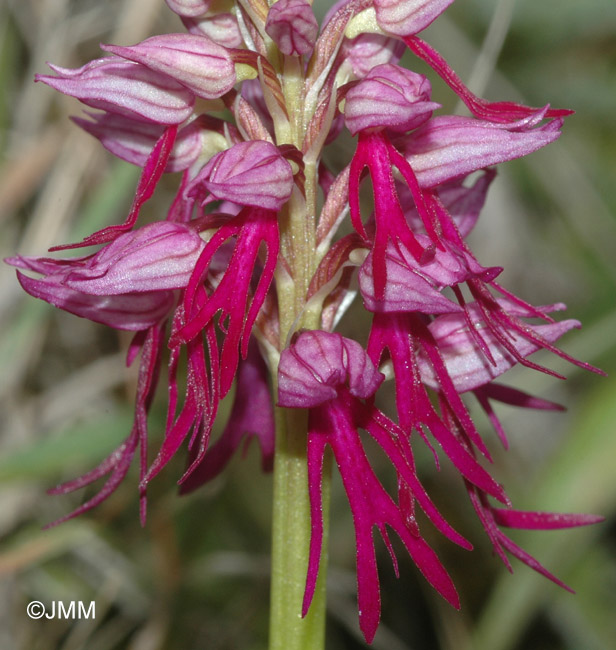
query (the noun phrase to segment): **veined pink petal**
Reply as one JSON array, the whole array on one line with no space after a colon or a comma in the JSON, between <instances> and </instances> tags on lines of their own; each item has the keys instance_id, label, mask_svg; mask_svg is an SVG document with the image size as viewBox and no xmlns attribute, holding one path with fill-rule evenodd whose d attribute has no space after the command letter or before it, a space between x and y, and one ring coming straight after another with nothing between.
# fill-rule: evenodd
<instances>
[{"instance_id":1,"label":"veined pink petal","mask_svg":"<svg viewBox=\"0 0 616 650\"><path fill-rule=\"evenodd\" d=\"M315 44L319 28L310 3L306 0L278 0L270 7L265 26L265 30L284 55L305 55L311 52Z\"/></svg>"},{"instance_id":2,"label":"veined pink petal","mask_svg":"<svg viewBox=\"0 0 616 650\"><path fill-rule=\"evenodd\" d=\"M99 140L107 150L116 156L140 167L144 167L151 152L157 141L163 134L165 128L159 125L141 122L114 113L88 113L90 120L77 117L71 118L76 124ZM202 153L206 133L197 120L178 130L177 137L165 168L165 172L170 173L185 170L197 160Z\"/></svg>"},{"instance_id":3,"label":"veined pink petal","mask_svg":"<svg viewBox=\"0 0 616 650\"><path fill-rule=\"evenodd\" d=\"M451 314L437 317L429 327L445 363L449 375L453 381L458 392L465 392L486 384L515 365L517 361L500 343L489 328L485 327L477 311L476 325L479 329L482 337L489 347L494 363L490 363L477 344L477 340L469 330L467 321L463 315ZM581 327L578 321L572 319L543 325L527 325L528 330L550 343L554 342L569 330ZM524 337L518 332L512 331L508 333L512 345L521 357L526 357L540 349L541 345ZM433 370L426 359L420 356L418 360L421 371L422 381L432 387L439 385Z\"/></svg>"},{"instance_id":4,"label":"veined pink petal","mask_svg":"<svg viewBox=\"0 0 616 650\"><path fill-rule=\"evenodd\" d=\"M423 30L432 22L451 4L454 0L374 0L378 24L384 31L401 36L415 34Z\"/></svg>"},{"instance_id":5,"label":"veined pink petal","mask_svg":"<svg viewBox=\"0 0 616 650\"><path fill-rule=\"evenodd\" d=\"M364 33L351 40L345 40L341 49L341 57L351 64L354 75L359 78L363 78L375 67L382 64L396 64L404 53L405 47L403 42L395 38L388 37L380 34Z\"/></svg>"},{"instance_id":6,"label":"veined pink petal","mask_svg":"<svg viewBox=\"0 0 616 650\"><path fill-rule=\"evenodd\" d=\"M419 264L403 245L396 246L390 243L387 247L385 258L387 280L383 297L377 298L374 286L372 253L370 253L360 268L359 277L360 290L367 309L374 312L402 312L417 311L428 314L442 314L462 311L460 306L442 294L441 290L445 287L457 285L471 278L478 277L488 282L501 272L499 267L483 268L469 255L462 251L457 251L451 245L436 249L433 257L428 263ZM417 235L418 242L426 248L429 244L429 238L425 235Z\"/></svg>"},{"instance_id":7,"label":"veined pink petal","mask_svg":"<svg viewBox=\"0 0 616 650\"><path fill-rule=\"evenodd\" d=\"M293 171L288 161L283 157L275 146L265 141L256 140L238 143L227 150L215 155L199 173L196 182L201 181L215 199L228 200L239 205L252 206L278 211L290 197L293 186Z\"/></svg>"},{"instance_id":8,"label":"veined pink petal","mask_svg":"<svg viewBox=\"0 0 616 650\"><path fill-rule=\"evenodd\" d=\"M403 153L413 169L422 187L433 187L437 185L468 174L482 168L529 154L551 143L559 137L561 122L557 120L532 129L534 122L526 123L526 129L513 124L503 124L459 116L439 116L432 119L417 130L407 136L403 144ZM542 117L545 113L543 109L537 115Z\"/></svg>"},{"instance_id":9,"label":"veined pink petal","mask_svg":"<svg viewBox=\"0 0 616 650\"><path fill-rule=\"evenodd\" d=\"M196 262L205 244L194 230L183 224L168 222L156 222L135 231L124 234L95 254L81 258L59 260L16 257L7 261L15 266L44 274L44 279L34 279L18 273L20 283L27 292L71 313L120 329L139 330L152 326L168 314L172 308L174 300L172 291L186 286Z\"/></svg>"},{"instance_id":10,"label":"veined pink petal","mask_svg":"<svg viewBox=\"0 0 616 650\"><path fill-rule=\"evenodd\" d=\"M278 402L280 406L305 408L318 405L336 397L340 386L347 386L353 396L361 398L371 397L385 378L376 368L359 343L338 334L321 331L309 331L300 334L291 347L284 350L281 355L278 373L278 383L279 389Z\"/></svg>"},{"instance_id":11,"label":"veined pink petal","mask_svg":"<svg viewBox=\"0 0 616 650\"><path fill-rule=\"evenodd\" d=\"M191 17L204 15L212 3L212 0L165 0L166 3L173 12L181 16L187 16Z\"/></svg>"},{"instance_id":12,"label":"veined pink petal","mask_svg":"<svg viewBox=\"0 0 616 650\"><path fill-rule=\"evenodd\" d=\"M387 128L397 132L406 132L423 124L440 105L430 101L431 87L427 77L392 64L382 64L371 69L368 74L346 93L344 111L346 125L353 135L362 130Z\"/></svg>"},{"instance_id":13,"label":"veined pink petal","mask_svg":"<svg viewBox=\"0 0 616 650\"><path fill-rule=\"evenodd\" d=\"M128 60L137 62L156 72L167 75L187 88L200 97L207 99L218 98L230 90L235 83L236 77L234 64L228 51L205 36L178 33L155 36L129 47L110 45L100 45L103 50L108 51Z\"/></svg>"},{"instance_id":14,"label":"veined pink petal","mask_svg":"<svg viewBox=\"0 0 616 650\"><path fill-rule=\"evenodd\" d=\"M89 259L85 265L67 273L64 282L68 287L92 295L107 296L146 291L156 291L185 288L198 258L205 247L205 243L196 231L185 224L164 221L154 223L121 235Z\"/></svg>"},{"instance_id":15,"label":"veined pink petal","mask_svg":"<svg viewBox=\"0 0 616 650\"><path fill-rule=\"evenodd\" d=\"M213 16L208 16L200 18L183 17L182 21L188 32L192 34L206 36L214 42L226 48L240 48L243 44L243 40L235 16L229 13L219 13Z\"/></svg>"},{"instance_id":16,"label":"veined pink petal","mask_svg":"<svg viewBox=\"0 0 616 650\"><path fill-rule=\"evenodd\" d=\"M396 249L390 245L385 256L387 279L382 298L377 298L374 287L373 266L372 253L368 255L359 272L359 284L361 293L366 309L373 312L400 312L417 311L429 314L440 314L461 311L459 305L442 294L440 290L427 278L407 265Z\"/></svg>"},{"instance_id":17,"label":"veined pink petal","mask_svg":"<svg viewBox=\"0 0 616 650\"><path fill-rule=\"evenodd\" d=\"M85 104L91 107L126 116L133 119L164 125L178 124L186 120L192 113L194 102L194 95L183 85L163 74L136 63L112 57L93 60L79 69L70 69L50 64L51 69L59 76L36 75L35 80L40 81L65 94L75 97Z\"/></svg>"},{"instance_id":18,"label":"veined pink petal","mask_svg":"<svg viewBox=\"0 0 616 650\"><path fill-rule=\"evenodd\" d=\"M175 301L172 291L161 291L134 293L112 296L97 296L86 294L70 288L63 284L63 276L51 276L41 279L35 279L18 272L18 279L23 289L28 293L72 314L121 330L138 331L147 329L157 324L171 312Z\"/></svg>"}]
</instances>

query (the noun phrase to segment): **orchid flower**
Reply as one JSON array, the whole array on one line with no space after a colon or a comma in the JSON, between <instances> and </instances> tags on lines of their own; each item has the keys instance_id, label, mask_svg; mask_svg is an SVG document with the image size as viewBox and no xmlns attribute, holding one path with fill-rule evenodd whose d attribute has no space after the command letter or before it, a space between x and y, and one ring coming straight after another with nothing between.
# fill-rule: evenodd
<instances>
[{"instance_id":1,"label":"orchid flower","mask_svg":"<svg viewBox=\"0 0 616 650\"><path fill-rule=\"evenodd\" d=\"M114 491L138 455L141 517L145 525L147 486L178 453L187 459L179 490L187 494L220 475L242 442L257 438L263 471L274 470L271 649L323 650L329 447L340 473L355 526L359 626L369 643L380 625L381 599L373 532L378 529L398 574L398 561L388 535L393 530L428 583L453 607L461 606L454 582L419 528L416 507L445 538L470 551L473 545L442 516L414 462L414 446L426 444L436 461L451 464L495 552L510 569L509 553L563 587L569 588L509 538L501 528L553 529L592 524L602 519L593 515L526 512L514 509L492 463L491 452L466 403L474 395L506 447L508 442L492 402L526 408L558 410L558 405L500 383L501 375L518 365L561 377L529 357L544 349L588 371L602 372L556 348L556 341L580 325L576 319L555 320L551 314L565 305L532 306L497 283L502 266L485 266L468 244L499 164L531 154L559 139L568 110L485 101L471 93L443 57L419 36L454 0L338 0L319 24L308 0L259 1L165 0L187 31L155 36L133 45L102 44L105 55L74 70L50 64L53 73L35 79L84 103L88 111L73 120L110 152L142 169L129 212L78 243L56 245L52 251L99 245L97 252L73 258L15 256L9 259L25 292L78 316L135 334L127 355L128 364L140 357L133 426L123 444L87 474L51 490L60 495L108 477L101 490L60 522L98 505ZM429 77L398 65L407 49L430 66L468 106L472 116L447 115L432 98ZM159 382L166 385L167 409L164 436L153 458L148 457L148 414ZM385 453L398 483L391 492L381 482L361 430ZM355 340L342 334L350 308L363 311L366 330ZM163 176L176 193L169 207L161 209L156 191ZM227 394L233 406L218 440L212 434ZM388 390L395 396L395 408L380 410L379 395ZM346 158L338 139L345 130L354 152ZM142 207L151 200L152 223L144 223ZM373 202L363 199L368 186Z\"/></svg>"}]
</instances>

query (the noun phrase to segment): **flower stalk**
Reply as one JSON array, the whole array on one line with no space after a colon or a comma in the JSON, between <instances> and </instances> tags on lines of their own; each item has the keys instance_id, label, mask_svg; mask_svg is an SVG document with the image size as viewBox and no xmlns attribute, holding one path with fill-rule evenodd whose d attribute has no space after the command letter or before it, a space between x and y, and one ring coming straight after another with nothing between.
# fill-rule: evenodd
<instances>
[{"instance_id":1,"label":"flower stalk","mask_svg":"<svg viewBox=\"0 0 616 650\"><path fill-rule=\"evenodd\" d=\"M276 446L274 458L271 591L270 600L270 650L322 650L325 646L326 584L327 552L322 555L315 595L306 617L302 614L312 528L308 490L308 468L306 454L307 424L307 412L303 410L277 408L276 413ZM323 518L326 523L329 517L329 487L331 472L329 465L323 469ZM327 523L324 534L325 548L327 543Z\"/></svg>"},{"instance_id":2,"label":"flower stalk","mask_svg":"<svg viewBox=\"0 0 616 650\"><path fill-rule=\"evenodd\" d=\"M270 629L269 650L320 650L324 648L325 638L327 552L322 557L315 597L307 614L302 615L312 529L308 488L307 437L308 411L276 407L276 439L274 456L270 615ZM303 329L319 329L320 311L306 311L305 297L316 267L315 224L317 185L316 165L304 165L302 192L296 187L281 215L280 225L281 247L284 257L290 261L292 283L279 282L278 301L281 340L288 340L294 332ZM276 135L279 141L301 147L305 137L303 117L304 77L297 57L283 55L284 80L282 87L290 119ZM331 470L329 466L324 469L323 518L328 523ZM270 360L273 378L277 378L277 357ZM278 392L276 379L273 394Z\"/></svg>"}]
</instances>

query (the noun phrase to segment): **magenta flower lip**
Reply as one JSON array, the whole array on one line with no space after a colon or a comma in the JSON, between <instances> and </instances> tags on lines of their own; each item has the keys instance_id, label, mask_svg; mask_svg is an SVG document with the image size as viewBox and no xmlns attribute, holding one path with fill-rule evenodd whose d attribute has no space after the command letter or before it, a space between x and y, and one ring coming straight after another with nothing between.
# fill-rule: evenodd
<instances>
[{"instance_id":1,"label":"magenta flower lip","mask_svg":"<svg viewBox=\"0 0 616 650\"><path fill-rule=\"evenodd\" d=\"M397 571L397 563L385 526L395 530L420 570L436 590L455 607L459 607L459 600L453 582L432 550L420 535L418 529L410 530L403 502L396 504L379 483L363 450L358 433L358 427L366 429L390 458L403 484L413 491L426 513L443 533L468 549L469 544L444 521L423 490L414 472L411 449L400 430L371 404L363 404L362 399L370 398L384 379L360 345L337 334L315 331L302 333L291 346L282 353L278 370L279 406L310 408L308 439L308 459L309 491L313 526L306 588L303 611L308 612L316 582L321 553L322 535L322 505L321 484L324 453L327 445L332 448L353 513L357 544L358 605L360 614L360 626L368 642L373 639L380 616L380 597L372 530L376 525L387 546Z\"/></svg>"}]
</instances>

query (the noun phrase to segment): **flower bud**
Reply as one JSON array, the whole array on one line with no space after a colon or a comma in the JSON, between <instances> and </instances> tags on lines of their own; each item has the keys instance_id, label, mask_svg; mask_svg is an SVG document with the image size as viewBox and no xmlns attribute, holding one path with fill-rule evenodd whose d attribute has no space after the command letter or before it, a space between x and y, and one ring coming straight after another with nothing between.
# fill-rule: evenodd
<instances>
[{"instance_id":1,"label":"flower bud","mask_svg":"<svg viewBox=\"0 0 616 650\"><path fill-rule=\"evenodd\" d=\"M266 141L257 140L239 143L213 157L199 174L198 178L216 199L227 200L239 205L259 207L270 210L278 211L290 197L293 186L293 174L291 166L274 145Z\"/></svg>"},{"instance_id":2,"label":"flower bud","mask_svg":"<svg viewBox=\"0 0 616 650\"><path fill-rule=\"evenodd\" d=\"M397 63L404 52L406 47L403 41L380 34L364 33L351 40L346 39L342 47L343 58L350 63L354 75L359 78L363 78L376 66L389 63Z\"/></svg>"},{"instance_id":3,"label":"flower bud","mask_svg":"<svg viewBox=\"0 0 616 650\"><path fill-rule=\"evenodd\" d=\"M270 7L265 26L265 31L274 41L282 53L286 55L305 55L311 52L315 44L319 28L311 6L307 0L279 0Z\"/></svg>"},{"instance_id":4,"label":"flower bud","mask_svg":"<svg viewBox=\"0 0 616 650\"><path fill-rule=\"evenodd\" d=\"M233 48L240 48L243 44L243 40L235 16L229 13L223 13L211 16L200 18L183 18L182 21L187 30L192 34L206 36L216 43L224 47Z\"/></svg>"},{"instance_id":5,"label":"flower bud","mask_svg":"<svg viewBox=\"0 0 616 650\"><path fill-rule=\"evenodd\" d=\"M400 36L406 36L418 33L424 29L451 4L454 0L374 0L377 21L380 27L386 32Z\"/></svg>"},{"instance_id":6,"label":"flower bud","mask_svg":"<svg viewBox=\"0 0 616 650\"><path fill-rule=\"evenodd\" d=\"M387 128L396 132L404 132L417 127L428 120L433 110L441 105L430 101L431 86L428 80L423 76L392 64L383 64L373 68L367 75L347 92L344 110L346 124L353 135L361 131Z\"/></svg>"},{"instance_id":7,"label":"flower bud","mask_svg":"<svg viewBox=\"0 0 616 650\"><path fill-rule=\"evenodd\" d=\"M213 0L165 0L166 3L171 10L180 16L192 17L204 15L208 10Z\"/></svg>"},{"instance_id":8,"label":"flower bud","mask_svg":"<svg viewBox=\"0 0 616 650\"><path fill-rule=\"evenodd\" d=\"M185 224L163 221L150 224L131 232L121 235L89 259L83 267L79 267L67 274L65 284L74 289L93 295L115 295L133 292L157 291L184 288L187 284L196 262L205 245L198 233Z\"/></svg>"},{"instance_id":9,"label":"flower bud","mask_svg":"<svg viewBox=\"0 0 616 650\"><path fill-rule=\"evenodd\" d=\"M36 75L36 81L40 81L65 94L75 97L88 106L128 117L137 120L166 125L178 124L186 120L192 113L194 102L194 95L182 85L165 75L136 63L119 59L114 56L93 60L79 69L70 69L48 64L58 76Z\"/></svg>"},{"instance_id":10,"label":"flower bud","mask_svg":"<svg viewBox=\"0 0 616 650\"><path fill-rule=\"evenodd\" d=\"M376 368L360 344L339 334L320 331L308 331L301 334L293 344L281 354L278 372L279 406L306 408L316 406L336 397L339 386L348 385L349 392L356 397L369 398L374 394L382 382L384 377Z\"/></svg>"},{"instance_id":11,"label":"flower bud","mask_svg":"<svg viewBox=\"0 0 616 650\"><path fill-rule=\"evenodd\" d=\"M225 48L217 44L205 36L175 33L151 37L134 46L126 47L111 45L102 45L102 49L113 53L123 58L140 63L150 69L169 76L200 97L207 99L218 98L230 90L236 82L235 67L230 55Z\"/></svg>"}]
</instances>

